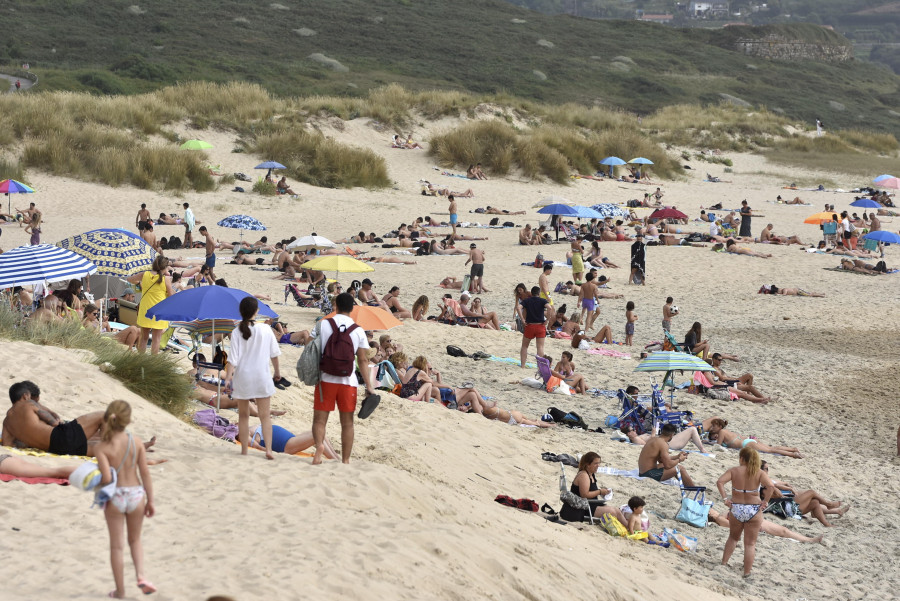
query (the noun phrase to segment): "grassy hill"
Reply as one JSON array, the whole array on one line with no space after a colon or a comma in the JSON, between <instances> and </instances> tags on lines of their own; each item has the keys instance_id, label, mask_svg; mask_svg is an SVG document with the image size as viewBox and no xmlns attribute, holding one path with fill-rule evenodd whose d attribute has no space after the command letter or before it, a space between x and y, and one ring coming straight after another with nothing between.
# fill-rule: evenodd
<instances>
[{"instance_id":1,"label":"grassy hill","mask_svg":"<svg viewBox=\"0 0 900 601\"><path fill-rule=\"evenodd\" d=\"M900 78L885 69L863 62L840 64L770 62L747 57L718 46L715 32L682 30L631 21L595 21L535 13L498 0L283 0L272 2L175 0L90 2L86 0L6 0L0 9L6 31L18 32L0 41L0 60L13 64L28 61L41 78L39 89L85 90L100 93L132 93L150 90L179 81L196 80L257 82L277 95L341 94L364 95L371 89L394 81L412 89L435 88L469 90L478 93L502 93L547 102L573 101L619 108L644 114L674 103L719 103L725 94L810 122L818 115L831 127L850 127L900 132L895 111L900 113Z\"/></svg>"}]
</instances>

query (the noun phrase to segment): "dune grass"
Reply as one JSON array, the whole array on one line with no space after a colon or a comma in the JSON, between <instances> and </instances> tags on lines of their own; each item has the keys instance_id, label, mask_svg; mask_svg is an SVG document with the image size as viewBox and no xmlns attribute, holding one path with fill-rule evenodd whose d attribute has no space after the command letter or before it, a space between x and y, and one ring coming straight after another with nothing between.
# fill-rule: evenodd
<instances>
[{"instance_id":1,"label":"dune grass","mask_svg":"<svg viewBox=\"0 0 900 601\"><path fill-rule=\"evenodd\" d=\"M82 328L80 323L68 320L53 323L23 321L20 314L10 309L6 302L0 305L0 338L65 348L86 350L92 354L91 363L102 367L111 376L121 381L129 390L178 417L182 417L188 405L191 388L191 381L178 367L175 360L169 355L164 353L156 355L136 353L108 338L104 338L94 331Z\"/></svg>"},{"instance_id":2,"label":"dune grass","mask_svg":"<svg viewBox=\"0 0 900 601\"><path fill-rule=\"evenodd\" d=\"M0 158L0 180L7 179L14 179L24 183L25 172L23 167L19 161L11 161L6 159Z\"/></svg>"},{"instance_id":3,"label":"dune grass","mask_svg":"<svg viewBox=\"0 0 900 601\"><path fill-rule=\"evenodd\" d=\"M334 141L320 134L294 128L262 135L250 144L249 151L261 154L286 166L286 175L303 182L322 187L337 188L363 187L368 188L382 188L390 185L386 164L383 158L370 150L351 147Z\"/></svg>"}]
</instances>

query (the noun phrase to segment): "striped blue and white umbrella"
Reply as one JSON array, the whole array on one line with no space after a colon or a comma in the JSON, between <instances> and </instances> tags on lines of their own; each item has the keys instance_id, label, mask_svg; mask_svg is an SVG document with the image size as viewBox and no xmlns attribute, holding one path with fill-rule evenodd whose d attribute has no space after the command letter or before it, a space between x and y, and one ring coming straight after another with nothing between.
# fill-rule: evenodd
<instances>
[{"instance_id":1,"label":"striped blue and white umbrella","mask_svg":"<svg viewBox=\"0 0 900 601\"><path fill-rule=\"evenodd\" d=\"M243 230L262 231L268 229L260 221L250 216L244 215L233 215L220 220L217 224L218 226L242 230L241 231L240 236L242 241Z\"/></svg>"},{"instance_id":2,"label":"striped blue and white umbrella","mask_svg":"<svg viewBox=\"0 0 900 601\"><path fill-rule=\"evenodd\" d=\"M665 372L681 370L688 371L715 371L713 367L698 357L683 352L667 351L660 351L652 353L637 366L634 371L653 372Z\"/></svg>"},{"instance_id":3,"label":"striped blue and white umbrella","mask_svg":"<svg viewBox=\"0 0 900 601\"><path fill-rule=\"evenodd\" d=\"M16 247L0 255L0 289L16 286L32 285L45 282L53 282L84 277L97 271L97 266L78 254L51 244Z\"/></svg>"},{"instance_id":4,"label":"striped blue and white umbrella","mask_svg":"<svg viewBox=\"0 0 900 601\"><path fill-rule=\"evenodd\" d=\"M127 230L109 228L94 230L73 236L58 242L57 246L71 250L94 263L97 267L97 274L102 275L128 277L150 269L157 253L153 248L137 235Z\"/></svg>"}]
</instances>

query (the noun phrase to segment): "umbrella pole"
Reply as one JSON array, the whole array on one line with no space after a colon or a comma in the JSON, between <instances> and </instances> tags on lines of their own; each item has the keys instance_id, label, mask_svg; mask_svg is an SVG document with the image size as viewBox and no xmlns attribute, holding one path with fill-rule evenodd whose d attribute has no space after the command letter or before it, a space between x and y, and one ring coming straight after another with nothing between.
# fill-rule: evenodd
<instances>
[{"instance_id":1,"label":"umbrella pole","mask_svg":"<svg viewBox=\"0 0 900 601\"><path fill-rule=\"evenodd\" d=\"M216 340L215 327L215 318L212 321L211 348L211 353L210 357L214 358ZM217 373L217 379L216 377L217 385L216 408L217 412L220 411L221 382L221 378L219 378Z\"/></svg>"}]
</instances>

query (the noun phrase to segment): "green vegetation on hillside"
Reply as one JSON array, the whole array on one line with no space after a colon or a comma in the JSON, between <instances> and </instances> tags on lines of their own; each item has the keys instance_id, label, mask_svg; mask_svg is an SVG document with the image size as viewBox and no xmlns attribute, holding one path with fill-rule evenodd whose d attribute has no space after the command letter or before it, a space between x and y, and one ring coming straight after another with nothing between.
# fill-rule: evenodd
<instances>
[{"instance_id":1,"label":"green vegetation on hillside","mask_svg":"<svg viewBox=\"0 0 900 601\"><path fill-rule=\"evenodd\" d=\"M479 94L503 94L548 103L571 102L622 109L644 115L671 104L717 105L724 93L810 123L817 116L834 127L852 127L900 132L896 119L888 111L900 111L900 78L868 63L826 64L809 62L785 63L754 59L716 46L707 31L683 30L632 21L602 21L543 15L496 0L333 0L325 3L296 0L257 4L231 0L209 3L196 0L157 0L147 3L8 0L0 9L6 29L23 33L0 41L1 53L12 63L28 62L41 76L40 88L126 94L150 90L184 80L256 82L280 97L321 94L364 97L369 91L395 82L409 89L467 90Z\"/></svg>"}]
</instances>

